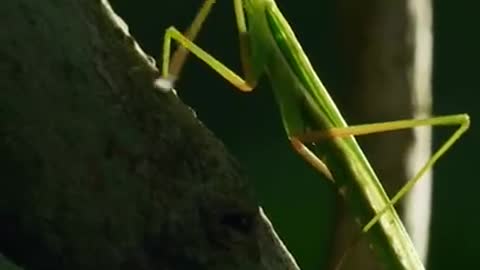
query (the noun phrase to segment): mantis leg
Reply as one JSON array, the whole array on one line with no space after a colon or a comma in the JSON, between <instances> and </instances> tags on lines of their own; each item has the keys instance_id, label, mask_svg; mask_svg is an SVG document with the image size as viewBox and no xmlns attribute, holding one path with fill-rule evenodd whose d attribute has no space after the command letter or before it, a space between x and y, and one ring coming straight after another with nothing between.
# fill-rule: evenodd
<instances>
[{"instance_id":1,"label":"mantis leg","mask_svg":"<svg viewBox=\"0 0 480 270\"><path fill-rule=\"evenodd\" d=\"M432 156L421 168L414 177L405 184L396 194L385 208L380 211L363 227L362 231L367 232L381 217L381 216L400 200L436 162L462 135L468 129L470 122L468 115L464 114L457 114L459 115L444 116L422 119L415 119L394 121L381 123L358 125L340 128L333 128L326 131L310 132L298 136L295 138L303 143L308 143L317 142L324 139L363 135L412 128L422 126L459 126L456 130L447 140Z\"/></svg>"},{"instance_id":2,"label":"mantis leg","mask_svg":"<svg viewBox=\"0 0 480 270\"><path fill-rule=\"evenodd\" d=\"M178 78L188 55L188 50L181 46L179 46L170 59L168 54L164 51L162 62L162 71L163 76L171 76L174 78ZM186 38L192 41L195 40L202 26L211 10L215 0L206 0L197 14L190 26L184 34ZM167 52L170 53L170 51Z\"/></svg>"},{"instance_id":3,"label":"mantis leg","mask_svg":"<svg viewBox=\"0 0 480 270\"><path fill-rule=\"evenodd\" d=\"M294 137L293 136L290 140L290 141L294 150L312 166L318 171L325 175L329 180L334 181L333 177L330 171L324 162L320 159L309 149L305 145L305 144L298 139Z\"/></svg>"},{"instance_id":4,"label":"mantis leg","mask_svg":"<svg viewBox=\"0 0 480 270\"><path fill-rule=\"evenodd\" d=\"M252 91L256 84L256 79L252 78L250 69L247 33L243 9L241 5L241 1L235 0L235 11L237 19L237 26L239 31L241 56L243 68L247 79L242 78L193 42L208 14L215 0L206 0L189 29L185 35L172 26L167 29L164 38L162 64L162 77L175 79L179 74L189 52L193 54L208 65L229 82L241 91L247 92ZM171 50L171 40L173 39L181 45L174 54L170 60Z\"/></svg>"}]
</instances>

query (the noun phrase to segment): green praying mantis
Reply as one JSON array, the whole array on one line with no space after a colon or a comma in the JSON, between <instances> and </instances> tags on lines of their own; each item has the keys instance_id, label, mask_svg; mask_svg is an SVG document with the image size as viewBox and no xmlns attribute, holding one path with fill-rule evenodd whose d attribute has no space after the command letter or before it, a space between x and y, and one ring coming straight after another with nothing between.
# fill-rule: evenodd
<instances>
[{"instance_id":1,"label":"green praying mantis","mask_svg":"<svg viewBox=\"0 0 480 270\"><path fill-rule=\"evenodd\" d=\"M468 114L461 114L421 119L412 119L362 125L348 126L326 89L314 71L288 23L273 0L233 0L240 45L240 54L244 77L240 76L193 43L215 0L206 0L187 32L183 34L173 27L167 28L164 40L162 64L162 77L155 81L156 87L166 92L173 90L174 82L178 76L189 52L199 58L242 92L248 92L254 89L261 75L266 74L270 80L279 107L285 131L295 152L315 169L333 182L340 194L344 196L362 228L362 233L368 233L374 248L389 269L425 269L397 213L393 207L455 142L468 129L470 122ZM365 156L356 141L354 136L412 128L426 125L437 126L455 125L459 127L433 155L412 179L390 200ZM181 44L171 58L171 39Z\"/></svg>"}]
</instances>

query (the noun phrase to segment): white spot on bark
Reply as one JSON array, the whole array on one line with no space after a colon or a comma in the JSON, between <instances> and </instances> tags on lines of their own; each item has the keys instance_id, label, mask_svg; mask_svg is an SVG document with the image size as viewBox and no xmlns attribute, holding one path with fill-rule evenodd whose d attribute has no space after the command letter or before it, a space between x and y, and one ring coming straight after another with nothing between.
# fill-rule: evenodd
<instances>
[{"instance_id":1,"label":"white spot on bark","mask_svg":"<svg viewBox=\"0 0 480 270\"><path fill-rule=\"evenodd\" d=\"M154 86L159 90L164 93L167 93L173 90L174 82L174 80L169 78L159 77L161 78L157 78L154 82Z\"/></svg>"}]
</instances>

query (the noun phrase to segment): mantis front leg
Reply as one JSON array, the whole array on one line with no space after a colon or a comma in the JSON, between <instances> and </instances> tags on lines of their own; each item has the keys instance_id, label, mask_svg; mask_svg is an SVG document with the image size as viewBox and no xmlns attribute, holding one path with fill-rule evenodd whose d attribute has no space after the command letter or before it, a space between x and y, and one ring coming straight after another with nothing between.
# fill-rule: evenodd
<instances>
[{"instance_id":1,"label":"mantis front leg","mask_svg":"<svg viewBox=\"0 0 480 270\"><path fill-rule=\"evenodd\" d=\"M240 51L245 79L238 75L207 52L195 44L193 41L200 30L202 25L210 11L215 0L206 0L185 35L172 26L167 29L164 39L162 62L162 78L160 78L159 85L171 86L168 83L164 84L165 80L175 80L178 76L189 52L193 54L208 65L225 79L241 91L248 92L252 91L255 87L257 79L252 73L250 63L250 57L248 47L248 34L246 28L245 20L241 1L235 0L235 12L237 20L237 27L239 31L240 45ZM181 46L174 52L173 57L171 57L171 41L172 39L178 42Z\"/></svg>"}]
</instances>

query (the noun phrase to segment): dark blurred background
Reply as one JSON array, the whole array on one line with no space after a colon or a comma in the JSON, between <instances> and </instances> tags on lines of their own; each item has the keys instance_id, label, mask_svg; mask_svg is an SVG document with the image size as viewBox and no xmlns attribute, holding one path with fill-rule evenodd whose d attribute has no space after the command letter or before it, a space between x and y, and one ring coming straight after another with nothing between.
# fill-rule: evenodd
<instances>
[{"instance_id":1,"label":"dark blurred background","mask_svg":"<svg viewBox=\"0 0 480 270\"><path fill-rule=\"evenodd\" d=\"M282 127L278 110L267 80L262 80L258 88L251 94L238 93L225 81L197 59L191 57L176 87L181 99L196 111L200 120L220 138L238 159L257 188L258 197L282 238L299 263L303 270L322 269L327 255L325 243L329 237L328 219L332 217L333 196L328 191L329 185L318 177L290 148ZM454 269L468 266L472 269L480 269L480 263L475 258L480 234L476 230L480 228L478 192L480 185L473 167L479 149L477 139L480 133L477 123L480 116L480 106L476 105L478 86L477 66L480 59L477 21L479 6L476 1L460 0L456 1L433 1L434 14L433 113L437 115L460 113L469 113L472 119L471 129L438 164L434 171L433 211L431 225L429 269ZM296 1L278 0L278 5L290 23L319 76L334 98L342 94L342 65L346 63L338 49L338 24L335 1ZM141 1L111 0L114 9L128 24L131 32L146 52L156 58L160 57L164 30L172 24L181 30L188 26L201 4L201 0ZM234 70L240 71L236 28L231 0L218 0L197 41L198 44ZM437 128L434 132L434 146L438 146L445 134Z\"/></svg>"}]
</instances>

